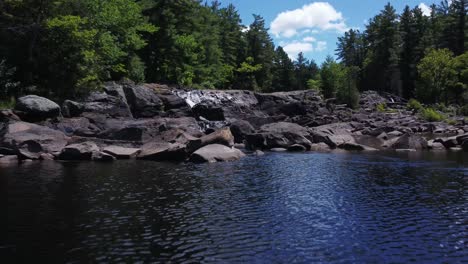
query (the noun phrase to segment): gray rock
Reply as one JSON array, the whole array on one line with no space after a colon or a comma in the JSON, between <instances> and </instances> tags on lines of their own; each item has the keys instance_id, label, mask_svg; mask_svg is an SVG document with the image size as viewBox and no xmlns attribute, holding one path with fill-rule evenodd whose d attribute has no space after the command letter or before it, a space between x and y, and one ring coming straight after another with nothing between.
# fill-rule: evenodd
<instances>
[{"instance_id":1,"label":"gray rock","mask_svg":"<svg viewBox=\"0 0 468 264\"><path fill-rule=\"evenodd\" d=\"M69 139L64 133L46 127L24 122L9 122L0 132L0 148L11 150L18 154L20 150L27 151L31 150L29 147L34 145L34 151L36 154L40 153L35 151L40 147L42 148L42 152L49 153L60 151L65 147Z\"/></svg>"},{"instance_id":2,"label":"gray rock","mask_svg":"<svg viewBox=\"0 0 468 264\"><path fill-rule=\"evenodd\" d=\"M0 157L0 166L2 165L6 165L17 164L18 162L18 157L13 155L10 155L6 156Z\"/></svg>"},{"instance_id":3,"label":"gray rock","mask_svg":"<svg viewBox=\"0 0 468 264\"><path fill-rule=\"evenodd\" d=\"M61 152L58 158L60 160L92 160L93 154L97 152L99 152L99 147L93 142L84 142L82 143L69 145L64 148Z\"/></svg>"},{"instance_id":4,"label":"gray rock","mask_svg":"<svg viewBox=\"0 0 468 264\"><path fill-rule=\"evenodd\" d=\"M93 152L91 160L92 159L93 161L104 162L111 162L117 159L112 155L102 152Z\"/></svg>"},{"instance_id":5,"label":"gray rock","mask_svg":"<svg viewBox=\"0 0 468 264\"><path fill-rule=\"evenodd\" d=\"M163 110L164 105L161 99L157 95L153 89L140 85L135 86L131 85L124 86L124 91L129 105L131 109L134 116L139 118L144 117L152 117L160 115Z\"/></svg>"},{"instance_id":6,"label":"gray rock","mask_svg":"<svg viewBox=\"0 0 468 264\"><path fill-rule=\"evenodd\" d=\"M211 163L218 162L235 161L240 159L244 157L245 155L243 152L237 149L218 144L208 145L203 147L199 149L191 155L190 160L193 162L200 163L207 162Z\"/></svg>"},{"instance_id":7,"label":"gray rock","mask_svg":"<svg viewBox=\"0 0 468 264\"><path fill-rule=\"evenodd\" d=\"M422 137L418 135L414 135L406 134L397 139L396 142L391 145L391 148L396 149L416 149L418 150L427 149L428 145L426 140Z\"/></svg>"},{"instance_id":8,"label":"gray rock","mask_svg":"<svg viewBox=\"0 0 468 264\"><path fill-rule=\"evenodd\" d=\"M23 119L35 121L37 120L41 120L49 118L52 118L60 116L60 106L54 102L46 98L34 95L29 95L18 98L15 109L23 113L24 113Z\"/></svg>"},{"instance_id":9,"label":"gray rock","mask_svg":"<svg viewBox=\"0 0 468 264\"><path fill-rule=\"evenodd\" d=\"M141 150L137 156L137 159L143 160L164 161L181 161L185 160L188 156L187 149L185 145L179 143L171 144L173 143L152 142L144 145Z\"/></svg>"},{"instance_id":10,"label":"gray rock","mask_svg":"<svg viewBox=\"0 0 468 264\"><path fill-rule=\"evenodd\" d=\"M307 150L303 145L295 144L291 146L286 149L291 152L303 152Z\"/></svg>"},{"instance_id":11,"label":"gray rock","mask_svg":"<svg viewBox=\"0 0 468 264\"><path fill-rule=\"evenodd\" d=\"M141 149L135 148L128 148L117 146L107 146L101 151L103 152L111 155L117 159L128 159L135 158L140 150Z\"/></svg>"},{"instance_id":12,"label":"gray rock","mask_svg":"<svg viewBox=\"0 0 468 264\"><path fill-rule=\"evenodd\" d=\"M352 128L349 123L335 123L333 124L325 125L317 127L311 129L311 135L312 133L314 143L325 143L331 147L329 148L335 148L339 145L346 143L355 143L355 140L352 134L351 135Z\"/></svg>"},{"instance_id":13,"label":"gray rock","mask_svg":"<svg viewBox=\"0 0 468 264\"><path fill-rule=\"evenodd\" d=\"M311 145L311 151L329 151L330 149L329 145L328 145L325 143L315 143Z\"/></svg>"},{"instance_id":14,"label":"gray rock","mask_svg":"<svg viewBox=\"0 0 468 264\"><path fill-rule=\"evenodd\" d=\"M343 143L338 146L338 148L350 151L374 151L378 149L373 148L363 145L355 143Z\"/></svg>"},{"instance_id":15,"label":"gray rock","mask_svg":"<svg viewBox=\"0 0 468 264\"><path fill-rule=\"evenodd\" d=\"M257 150L252 154L256 156L262 156L266 154L264 152L260 150Z\"/></svg>"},{"instance_id":16,"label":"gray rock","mask_svg":"<svg viewBox=\"0 0 468 264\"><path fill-rule=\"evenodd\" d=\"M81 115L84 111L85 109L84 104L69 100L65 100L62 106L63 111L63 115L67 117L77 117Z\"/></svg>"},{"instance_id":17,"label":"gray rock","mask_svg":"<svg viewBox=\"0 0 468 264\"><path fill-rule=\"evenodd\" d=\"M203 136L203 137L192 140L187 144L187 146L190 152L192 152L198 149L207 145L215 144L219 144L224 145L228 147L230 147L234 146L234 137L231 132L232 131L228 128L224 128L216 131L210 134Z\"/></svg>"},{"instance_id":18,"label":"gray rock","mask_svg":"<svg viewBox=\"0 0 468 264\"><path fill-rule=\"evenodd\" d=\"M269 150L272 152L284 152L289 151L285 148L273 148Z\"/></svg>"},{"instance_id":19,"label":"gray rock","mask_svg":"<svg viewBox=\"0 0 468 264\"><path fill-rule=\"evenodd\" d=\"M236 120L232 122L231 123L230 128L233 135L236 143L241 143L246 139L246 135L251 134L255 131L254 127L247 121L243 120Z\"/></svg>"}]
</instances>

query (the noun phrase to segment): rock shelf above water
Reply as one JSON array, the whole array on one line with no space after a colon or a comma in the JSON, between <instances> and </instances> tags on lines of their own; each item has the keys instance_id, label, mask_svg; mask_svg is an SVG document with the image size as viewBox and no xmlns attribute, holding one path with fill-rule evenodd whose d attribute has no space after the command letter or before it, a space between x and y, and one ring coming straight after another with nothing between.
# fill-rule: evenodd
<instances>
[{"instance_id":1,"label":"rock shelf above water","mask_svg":"<svg viewBox=\"0 0 468 264\"><path fill-rule=\"evenodd\" d=\"M236 160L245 156L233 146L245 146L244 152L255 154L257 150L326 151L337 149L348 151L404 150L409 151L468 151L468 125L463 118L456 118L452 125L442 122L427 122L411 111L407 111L405 100L389 94L380 95L371 91L361 94L360 109L353 110L341 105L330 107L317 92L311 90L273 93L268 94L236 90L184 90L156 84L142 85L107 83L100 92L94 92L85 98L75 101L67 100L63 102L62 107L48 99L33 95L19 98L16 109L0 111L0 164L8 164L24 160L42 160L46 159L111 161L117 159L142 159L160 161L199 161L211 162ZM387 104L393 111L383 112L375 111L378 104Z\"/></svg>"}]
</instances>

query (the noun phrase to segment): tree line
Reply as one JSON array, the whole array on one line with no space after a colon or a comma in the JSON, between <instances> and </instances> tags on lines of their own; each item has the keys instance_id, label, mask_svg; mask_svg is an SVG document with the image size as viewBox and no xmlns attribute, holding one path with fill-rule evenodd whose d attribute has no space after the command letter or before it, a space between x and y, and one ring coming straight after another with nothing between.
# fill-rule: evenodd
<instances>
[{"instance_id":1,"label":"tree line","mask_svg":"<svg viewBox=\"0 0 468 264\"><path fill-rule=\"evenodd\" d=\"M461 104L468 102L467 81L467 29L466 12L468 0L454 0L450 5L447 1L432 6L430 16L425 16L421 9L407 7L399 16L391 5L387 4L380 14L371 19L362 32L352 29L338 39L337 61L330 56L319 66L301 53L292 61L282 47L275 47L262 16L255 15L252 24L244 26L236 7L231 4L223 7L219 1L207 2L191 0L5 0L0 3L0 100L32 91L54 98L67 98L81 96L99 87L104 81L128 79L138 82L156 82L195 88L220 89L244 89L268 92L309 89L318 89L327 98L336 98L340 102L355 105L360 91L375 90L395 93L408 98L417 98L425 102L455 102Z\"/></svg>"}]
</instances>

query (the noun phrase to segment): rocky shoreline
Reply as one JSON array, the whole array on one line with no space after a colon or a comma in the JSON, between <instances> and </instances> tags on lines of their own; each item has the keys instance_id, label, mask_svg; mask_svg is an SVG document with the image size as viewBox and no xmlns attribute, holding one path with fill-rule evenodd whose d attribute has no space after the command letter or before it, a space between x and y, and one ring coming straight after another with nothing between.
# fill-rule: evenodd
<instances>
[{"instance_id":1,"label":"rocky shoreline","mask_svg":"<svg viewBox=\"0 0 468 264\"><path fill-rule=\"evenodd\" d=\"M0 111L0 165L32 160L80 160L111 161L119 159L134 159L181 162L185 161L200 162L234 161L247 155L261 155L263 151L330 151L336 149L348 151L374 151L383 150L406 151L468 151L468 124L463 117L454 117L450 125L443 122L425 122L417 113L407 110L405 100L389 94L380 95L371 91L363 93L360 100L360 109L353 110L341 105L334 105L324 100L317 92L310 90L264 94L250 91L186 90L155 84L136 85L132 84L107 83L101 92L94 92L80 102L66 100L61 107L54 102L42 97L31 95L19 98L15 109ZM385 104L389 110L379 112L376 109L378 104Z\"/></svg>"}]
</instances>

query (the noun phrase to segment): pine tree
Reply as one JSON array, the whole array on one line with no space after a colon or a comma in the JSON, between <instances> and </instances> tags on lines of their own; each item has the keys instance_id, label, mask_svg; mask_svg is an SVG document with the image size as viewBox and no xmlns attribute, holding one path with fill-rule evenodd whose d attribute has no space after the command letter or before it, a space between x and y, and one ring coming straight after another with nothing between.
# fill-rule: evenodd
<instances>
[{"instance_id":1,"label":"pine tree","mask_svg":"<svg viewBox=\"0 0 468 264\"><path fill-rule=\"evenodd\" d=\"M392 92L398 94L400 93L400 79L399 64L400 42L398 26L398 16L392 5L388 3L378 16L371 20L366 30L366 40L368 44L368 50L365 63L365 84L366 88L382 91Z\"/></svg>"},{"instance_id":2,"label":"pine tree","mask_svg":"<svg viewBox=\"0 0 468 264\"><path fill-rule=\"evenodd\" d=\"M254 15L254 21L250 24L249 29L246 35L247 49L247 56L253 58L254 64L258 64L262 66L261 70L256 73L256 81L258 85L261 90L267 90L271 87L273 78L272 69L273 69L274 49L274 45L271 38L268 33L268 29L265 27L265 23L264 18L258 15Z\"/></svg>"},{"instance_id":3,"label":"pine tree","mask_svg":"<svg viewBox=\"0 0 468 264\"><path fill-rule=\"evenodd\" d=\"M294 82L295 84L294 75L294 64L286 53L280 45L275 51L275 55L273 71L273 75L272 90L275 91L285 91L294 90Z\"/></svg>"}]
</instances>

